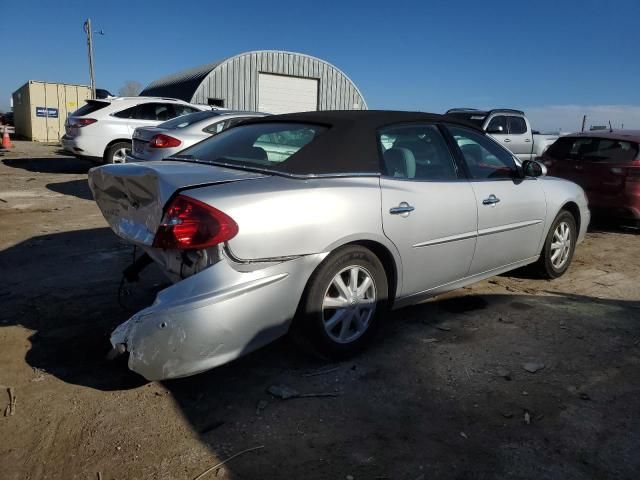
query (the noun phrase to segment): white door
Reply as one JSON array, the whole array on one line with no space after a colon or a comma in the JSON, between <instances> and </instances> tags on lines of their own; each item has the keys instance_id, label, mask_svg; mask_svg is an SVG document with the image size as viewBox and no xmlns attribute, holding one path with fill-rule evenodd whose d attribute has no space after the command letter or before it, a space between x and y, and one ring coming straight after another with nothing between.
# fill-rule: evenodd
<instances>
[{"instance_id":1,"label":"white door","mask_svg":"<svg viewBox=\"0 0 640 480\"><path fill-rule=\"evenodd\" d=\"M318 80L314 79L259 73L258 82L258 111L275 114L279 114L295 112L316 111L318 104Z\"/></svg>"}]
</instances>

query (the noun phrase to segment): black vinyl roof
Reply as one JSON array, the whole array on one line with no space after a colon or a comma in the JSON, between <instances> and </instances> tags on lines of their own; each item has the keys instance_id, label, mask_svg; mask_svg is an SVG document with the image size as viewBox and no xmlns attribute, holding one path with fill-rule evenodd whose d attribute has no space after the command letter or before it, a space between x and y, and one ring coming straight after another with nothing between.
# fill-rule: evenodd
<instances>
[{"instance_id":1,"label":"black vinyl roof","mask_svg":"<svg viewBox=\"0 0 640 480\"><path fill-rule=\"evenodd\" d=\"M483 133L477 126L462 119L451 116L419 112L370 110L352 110L348 111L325 111L294 113L257 118L244 121L239 126L248 124L282 122L291 123L307 123L328 126L327 130L276 168L286 174L299 175L359 174L357 173L379 174L381 168L376 134L379 129L394 124L419 122L455 124L468 127Z\"/></svg>"}]
</instances>

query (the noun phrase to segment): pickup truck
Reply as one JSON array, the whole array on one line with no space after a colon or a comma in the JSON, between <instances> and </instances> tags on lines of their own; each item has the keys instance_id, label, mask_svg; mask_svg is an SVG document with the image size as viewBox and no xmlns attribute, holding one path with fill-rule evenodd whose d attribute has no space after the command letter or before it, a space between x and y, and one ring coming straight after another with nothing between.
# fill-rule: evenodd
<instances>
[{"instance_id":1,"label":"pickup truck","mask_svg":"<svg viewBox=\"0 0 640 480\"><path fill-rule=\"evenodd\" d=\"M482 128L491 136L514 154L520 161L533 160L542 155L546 149L558 139L557 135L540 134L532 129L523 111L508 109L479 110L468 108L455 108L447 111L445 114L463 119Z\"/></svg>"}]
</instances>

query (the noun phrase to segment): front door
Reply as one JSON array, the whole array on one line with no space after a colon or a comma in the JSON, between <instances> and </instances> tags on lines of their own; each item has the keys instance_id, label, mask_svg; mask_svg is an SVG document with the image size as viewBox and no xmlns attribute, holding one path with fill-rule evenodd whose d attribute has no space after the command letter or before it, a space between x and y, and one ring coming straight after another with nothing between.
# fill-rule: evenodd
<instances>
[{"instance_id":1,"label":"front door","mask_svg":"<svg viewBox=\"0 0 640 480\"><path fill-rule=\"evenodd\" d=\"M408 124L385 128L378 136L385 174L380 179L382 202L382 222L385 235L395 244L401 254L403 270L401 296L414 298L428 291L463 278L467 275L473 256L476 240L477 208L473 190L453 158L437 126L426 124Z\"/></svg>"},{"instance_id":2,"label":"front door","mask_svg":"<svg viewBox=\"0 0 640 480\"><path fill-rule=\"evenodd\" d=\"M448 129L458 146L467 166L478 210L478 237L474 256L470 271L471 275L480 274L527 259L534 257L539 254L539 247L543 236L546 211L545 195L539 181L534 178L520 179L513 156L484 135L466 128L451 125Z\"/></svg>"}]
</instances>

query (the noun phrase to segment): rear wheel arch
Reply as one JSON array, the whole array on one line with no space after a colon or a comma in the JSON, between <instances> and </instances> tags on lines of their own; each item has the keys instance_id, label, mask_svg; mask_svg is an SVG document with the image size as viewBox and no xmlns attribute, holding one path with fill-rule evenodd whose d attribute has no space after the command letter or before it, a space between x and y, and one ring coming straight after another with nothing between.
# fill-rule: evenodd
<instances>
[{"instance_id":1,"label":"rear wheel arch","mask_svg":"<svg viewBox=\"0 0 640 480\"><path fill-rule=\"evenodd\" d=\"M389 249L381 243L371 240L361 240L345 244L345 246L354 245L358 245L368 249L379 259L382 264L387 275L388 291L388 296L389 304L392 306L396 296L396 291L398 284L398 268L393 255Z\"/></svg>"},{"instance_id":2,"label":"rear wheel arch","mask_svg":"<svg viewBox=\"0 0 640 480\"><path fill-rule=\"evenodd\" d=\"M105 147L103 153L103 160L106 160L106 156L108 152L112 146L118 143L127 143L132 146L132 140L129 138L116 138L118 139L111 140Z\"/></svg>"},{"instance_id":3,"label":"rear wheel arch","mask_svg":"<svg viewBox=\"0 0 640 480\"><path fill-rule=\"evenodd\" d=\"M342 248L350 246L360 246L366 248L374 254L382 264L387 276L389 305L393 305L400 285L400 281L402 273L399 254L394 255L389 246L385 245L381 242L373 239L357 239L343 242L345 243L334 244L329 250L329 254L326 258L330 257L337 251ZM316 267L307 281L307 285L313 275L320 267L324 261Z\"/></svg>"}]
</instances>

